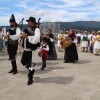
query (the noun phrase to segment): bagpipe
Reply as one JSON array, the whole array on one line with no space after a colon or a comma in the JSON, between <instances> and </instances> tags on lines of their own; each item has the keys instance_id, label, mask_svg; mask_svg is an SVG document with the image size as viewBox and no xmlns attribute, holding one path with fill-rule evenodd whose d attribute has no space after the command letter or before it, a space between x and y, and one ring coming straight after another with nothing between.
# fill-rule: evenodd
<instances>
[{"instance_id":1,"label":"bagpipe","mask_svg":"<svg viewBox=\"0 0 100 100\"><path fill-rule=\"evenodd\" d=\"M16 41L11 40L9 37L9 35L15 35L16 33L16 28L18 28L22 29L23 23L24 18L22 18L22 20L18 23L20 24L15 23L15 28L13 30L9 28L10 29L6 29L6 28L5 26L2 30L2 37L5 42L5 46L6 45L14 43L12 44L18 44L18 43L17 39ZM20 37L20 36L19 35L19 37Z\"/></svg>"},{"instance_id":2,"label":"bagpipe","mask_svg":"<svg viewBox=\"0 0 100 100\"><path fill-rule=\"evenodd\" d=\"M42 18L39 18L37 23L36 24L35 28L32 29L32 30L29 28L23 30L25 31L21 34L25 34L27 37L27 35L30 36L34 36L35 34L35 29L40 27L40 19ZM40 48L40 43L39 42L36 44L32 44L28 42L28 39L26 39L27 44L30 48L31 46L31 50L36 50L39 46ZM24 38L20 38L19 40L19 44L22 45L24 43L22 43Z\"/></svg>"}]
</instances>

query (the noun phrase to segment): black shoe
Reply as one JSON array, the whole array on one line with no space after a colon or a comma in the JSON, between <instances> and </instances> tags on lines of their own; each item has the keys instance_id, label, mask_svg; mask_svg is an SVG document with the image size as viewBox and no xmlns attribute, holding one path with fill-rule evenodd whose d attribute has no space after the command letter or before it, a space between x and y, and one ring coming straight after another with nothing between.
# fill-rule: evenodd
<instances>
[{"instance_id":1,"label":"black shoe","mask_svg":"<svg viewBox=\"0 0 100 100\"><path fill-rule=\"evenodd\" d=\"M64 63L69 63L69 61L64 61Z\"/></svg>"},{"instance_id":2,"label":"black shoe","mask_svg":"<svg viewBox=\"0 0 100 100\"><path fill-rule=\"evenodd\" d=\"M44 70L44 68L41 68L39 69Z\"/></svg>"},{"instance_id":3,"label":"black shoe","mask_svg":"<svg viewBox=\"0 0 100 100\"><path fill-rule=\"evenodd\" d=\"M13 73L13 70L12 70L7 73Z\"/></svg>"},{"instance_id":4,"label":"black shoe","mask_svg":"<svg viewBox=\"0 0 100 100\"><path fill-rule=\"evenodd\" d=\"M10 58L7 60L12 60Z\"/></svg>"},{"instance_id":5,"label":"black shoe","mask_svg":"<svg viewBox=\"0 0 100 100\"><path fill-rule=\"evenodd\" d=\"M13 75L17 74L19 72L17 71L13 71Z\"/></svg>"},{"instance_id":6,"label":"black shoe","mask_svg":"<svg viewBox=\"0 0 100 100\"><path fill-rule=\"evenodd\" d=\"M33 84L33 79L29 79L27 83L27 85L29 85Z\"/></svg>"},{"instance_id":7,"label":"black shoe","mask_svg":"<svg viewBox=\"0 0 100 100\"><path fill-rule=\"evenodd\" d=\"M27 85L31 85L33 82L33 77L35 70L31 71L29 69L28 80Z\"/></svg>"},{"instance_id":8,"label":"black shoe","mask_svg":"<svg viewBox=\"0 0 100 100\"><path fill-rule=\"evenodd\" d=\"M29 75L27 85L29 85L33 84L33 77L30 77Z\"/></svg>"}]
</instances>

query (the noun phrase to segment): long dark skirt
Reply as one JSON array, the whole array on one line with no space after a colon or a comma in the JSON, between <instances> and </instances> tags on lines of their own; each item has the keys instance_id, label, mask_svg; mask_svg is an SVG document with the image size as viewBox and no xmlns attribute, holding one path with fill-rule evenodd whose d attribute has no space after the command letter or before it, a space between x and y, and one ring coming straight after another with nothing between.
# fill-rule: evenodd
<instances>
[{"instance_id":1,"label":"long dark skirt","mask_svg":"<svg viewBox=\"0 0 100 100\"><path fill-rule=\"evenodd\" d=\"M48 60L57 60L57 55L56 51L55 46L54 44L50 45L49 44L49 49L48 56Z\"/></svg>"},{"instance_id":2,"label":"long dark skirt","mask_svg":"<svg viewBox=\"0 0 100 100\"><path fill-rule=\"evenodd\" d=\"M65 53L64 58L65 62L73 62L78 61L78 56L77 49L75 43L72 43L71 46L70 46L65 49Z\"/></svg>"}]
</instances>

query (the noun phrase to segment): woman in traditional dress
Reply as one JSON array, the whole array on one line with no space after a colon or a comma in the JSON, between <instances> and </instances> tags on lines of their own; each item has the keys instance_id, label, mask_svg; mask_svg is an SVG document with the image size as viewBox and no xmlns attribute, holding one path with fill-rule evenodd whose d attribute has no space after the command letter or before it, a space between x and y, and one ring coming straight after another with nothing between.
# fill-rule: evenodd
<instances>
[{"instance_id":1,"label":"woman in traditional dress","mask_svg":"<svg viewBox=\"0 0 100 100\"><path fill-rule=\"evenodd\" d=\"M62 48L60 43L63 38L64 40L64 35L62 29L58 35L58 41L57 46L58 52L62 52L63 50L63 48Z\"/></svg>"},{"instance_id":2,"label":"woman in traditional dress","mask_svg":"<svg viewBox=\"0 0 100 100\"><path fill-rule=\"evenodd\" d=\"M95 40L94 47L94 51L92 52L96 55L100 55L100 31L98 31L97 35L94 40Z\"/></svg>"},{"instance_id":3,"label":"woman in traditional dress","mask_svg":"<svg viewBox=\"0 0 100 100\"><path fill-rule=\"evenodd\" d=\"M82 42L81 47L82 45L82 51L84 52L88 52L89 41L88 37L88 33L89 32L85 31L82 36L81 38Z\"/></svg>"},{"instance_id":4,"label":"woman in traditional dress","mask_svg":"<svg viewBox=\"0 0 100 100\"><path fill-rule=\"evenodd\" d=\"M78 61L78 55L76 45L74 42L75 35L74 30L70 30L68 35L68 39L69 38L73 41L71 45L69 47L65 48L64 61L64 63L75 63L73 62Z\"/></svg>"},{"instance_id":5,"label":"woman in traditional dress","mask_svg":"<svg viewBox=\"0 0 100 100\"><path fill-rule=\"evenodd\" d=\"M57 59L57 55L54 42L54 35L52 33L51 29L48 29L48 34L46 34L47 41L49 48L48 56L48 60L56 60Z\"/></svg>"}]
</instances>

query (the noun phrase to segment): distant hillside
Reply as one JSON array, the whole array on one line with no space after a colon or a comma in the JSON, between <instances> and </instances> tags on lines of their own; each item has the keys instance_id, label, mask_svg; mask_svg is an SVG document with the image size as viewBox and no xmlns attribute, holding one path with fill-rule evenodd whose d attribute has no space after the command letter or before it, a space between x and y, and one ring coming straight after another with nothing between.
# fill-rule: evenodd
<instances>
[{"instance_id":1,"label":"distant hillside","mask_svg":"<svg viewBox=\"0 0 100 100\"><path fill-rule=\"evenodd\" d=\"M71 29L85 30L90 31L95 30L96 31L100 30L100 22L94 21L78 21L74 22L52 22L48 23L50 22L47 23L46 21L45 25L46 23L46 28L49 28L47 26L49 26L49 24L53 23L57 24L61 25L59 26L62 27L66 29L66 30ZM28 26L24 25L23 28L24 29ZM43 24L42 22L42 27L44 27ZM51 25L53 28L53 24ZM5 27L10 28L8 26ZM1 27L3 27L2 25Z\"/></svg>"},{"instance_id":2,"label":"distant hillside","mask_svg":"<svg viewBox=\"0 0 100 100\"><path fill-rule=\"evenodd\" d=\"M74 29L85 30L89 31L96 30L94 31L100 30L100 22L92 21L77 21L75 22L60 22L60 24L61 26L66 28L67 29L73 28Z\"/></svg>"}]
</instances>

